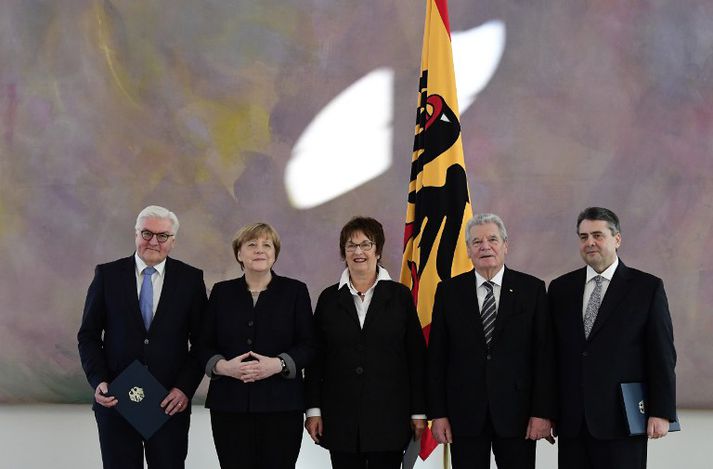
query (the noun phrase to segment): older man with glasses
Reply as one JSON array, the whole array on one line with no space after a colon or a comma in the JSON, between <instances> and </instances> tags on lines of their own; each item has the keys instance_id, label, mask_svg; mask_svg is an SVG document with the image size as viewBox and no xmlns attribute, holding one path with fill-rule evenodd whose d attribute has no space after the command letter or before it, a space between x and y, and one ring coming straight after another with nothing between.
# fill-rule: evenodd
<instances>
[{"instance_id":1,"label":"older man with glasses","mask_svg":"<svg viewBox=\"0 0 713 469\"><path fill-rule=\"evenodd\" d=\"M176 214L161 206L148 206L138 214L135 227L136 252L131 256L97 266L94 278L88 290L81 324L78 334L78 345L83 368L94 393L94 406L104 468L143 469L145 453L149 468L183 468L188 448L188 432L190 421L190 401L203 376L203 371L191 346L195 341L201 326L202 315L207 298L202 271L167 256L174 246L179 224ZM140 361L169 392L160 405L171 418L147 441L114 409L123 396L111 395L107 385L135 360Z\"/></svg>"}]
</instances>

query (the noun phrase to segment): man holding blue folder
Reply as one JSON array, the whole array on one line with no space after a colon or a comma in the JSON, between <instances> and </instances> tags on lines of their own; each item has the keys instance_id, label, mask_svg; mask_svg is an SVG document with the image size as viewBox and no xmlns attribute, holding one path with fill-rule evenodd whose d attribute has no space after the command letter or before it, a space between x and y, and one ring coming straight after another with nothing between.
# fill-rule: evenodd
<instances>
[{"instance_id":1,"label":"man holding blue folder","mask_svg":"<svg viewBox=\"0 0 713 469\"><path fill-rule=\"evenodd\" d=\"M550 309L555 324L556 350L558 361L560 413L555 427L559 437L559 469L637 469L646 467L647 438L659 438L665 436L676 417L675 394L675 370L676 354L673 341L672 323L663 284L660 278L626 266L616 255L622 239L619 220L614 212L601 207L589 207L579 214L577 225L581 256L587 266L551 281L548 294ZM622 383L642 383L648 392L646 435L630 435L623 404Z\"/></svg>"},{"instance_id":2,"label":"man holding blue folder","mask_svg":"<svg viewBox=\"0 0 713 469\"><path fill-rule=\"evenodd\" d=\"M78 345L83 368L94 393L94 406L104 468L129 469L143 469L144 452L150 469L183 469L187 453L190 416L190 401L203 376L203 370L189 345L196 342L204 307L207 300L202 271L167 256L174 245L179 223L174 213L160 206L149 206L139 213L135 227L136 252L131 256L97 266L94 278L88 290L81 324L78 334ZM136 385L127 393L116 394L117 389L110 389L110 383L135 361L143 365L169 393L160 403L164 413L172 417L146 440L116 409L118 403L141 403L149 389ZM140 415L150 419L148 411Z\"/></svg>"}]
</instances>

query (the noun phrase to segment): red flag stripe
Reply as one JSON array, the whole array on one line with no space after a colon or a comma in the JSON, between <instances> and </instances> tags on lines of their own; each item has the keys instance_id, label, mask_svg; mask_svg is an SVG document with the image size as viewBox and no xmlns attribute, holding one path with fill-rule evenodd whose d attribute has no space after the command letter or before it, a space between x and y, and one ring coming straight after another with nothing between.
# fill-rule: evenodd
<instances>
[{"instance_id":1,"label":"red flag stripe","mask_svg":"<svg viewBox=\"0 0 713 469\"><path fill-rule=\"evenodd\" d=\"M447 0L434 0L446 30L449 36L451 32L450 28L448 11Z\"/></svg>"}]
</instances>

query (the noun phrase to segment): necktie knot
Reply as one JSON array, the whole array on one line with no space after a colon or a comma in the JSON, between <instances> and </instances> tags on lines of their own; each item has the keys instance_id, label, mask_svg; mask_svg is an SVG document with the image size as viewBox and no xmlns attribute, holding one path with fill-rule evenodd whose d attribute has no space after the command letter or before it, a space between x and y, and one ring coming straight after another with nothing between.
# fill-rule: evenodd
<instances>
[{"instance_id":1,"label":"necktie knot","mask_svg":"<svg viewBox=\"0 0 713 469\"><path fill-rule=\"evenodd\" d=\"M483 284L487 291L486 295L481 308L481 316L486 345L489 349L493 338L497 313L497 311L493 289L495 285L490 281L485 281Z\"/></svg>"},{"instance_id":2,"label":"necktie knot","mask_svg":"<svg viewBox=\"0 0 713 469\"><path fill-rule=\"evenodd\" d=\"M143 279L139 297L139 304L143 320L146 330L148 330L153 318L153 292L152 275L158 271L150 265L143 270Z\"/></svg>"},{"instance_id":3,"label":"necktie knot","mask_svg":"<svg viewBox=\"0 0 713 469\"><path fill-rule=\"evenodd\" d=\"M591 332L597 316L599 307L600 307L602 300L602 289L603 277L599 274L593 278L595 285L591 294L583 317L585 337L588 338Z\"/></svg>"}]
</instances>

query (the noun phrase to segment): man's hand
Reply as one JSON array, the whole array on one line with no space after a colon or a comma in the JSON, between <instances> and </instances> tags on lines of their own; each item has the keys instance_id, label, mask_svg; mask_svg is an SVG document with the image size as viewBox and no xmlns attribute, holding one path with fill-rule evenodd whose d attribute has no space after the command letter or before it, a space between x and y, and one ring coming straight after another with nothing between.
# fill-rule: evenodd
<instances>
[{"instance_id":1,"label":"man's hand","mask_svg":"<svg viewBox=\"0 0 713 469\"><path fill-rule=\"evenodd\" d=\"M255 359L246 363L243 368L243 375L241 379L244 383L252 382L264 379L279 373L282 370L281 361L278 357L269 357L258 354L254 352L250 351L249 356Z\"/></svg>"},{"instance_id":2,"label":"man's hand","mask_svg":"<svg viewBox=\"0 0 713 469\"><path fill-rule=\"evenodd\" d=\"M187 408L189 400L185 394L179 389L174 387L170 391L166 397L161 403L161 407L164 408L165 413L171 416L179 412L183 412Z\"/></svg>"},{"instance_id":3,"label":"man's hand","mask_svg":"<svg viewBox=\"0 0 713 469\"><path fill-rule=\"evenodd\" d=\"M452 437L450 424L448 418L442 418L433 419L431 429L432 433L435 439L439 443L452 443Z\"/></svg>"},{"instance_id":4,"label":"man's hand","mask_svg":"<svg viewBox=\"0 0 713 469\"><path fill-rule=\"evenodd\" d=\"M553 429L552 423L549 419L545 419L536 417L531 417L529 420L525 438L533 440L545 439L552 444L554 444Z\"/></svg>"},{"instance_id":5,"label":"man's hand","mask_svg":"<svg viewBox=\"0 0 713 469\"><path fill-rule=\"evenodd\" d=\"M669 420L653 416L648 418L647 427L647 432L648 438L653 439L657 439L666 436L669 430L669 424L670 426Z\"/></svg>"},{"instance_id":6,"label":"man's hand","mask_svg":"<svg viewBox=\"0 0 713 469\"><path fill-rule=\"evenodd\" d=\"M427 427L427 421L424 419L411 419L411 425L413 433L413 437L414 441L418 441Z\"/></svg>"},{"instance_id":7,"label":"man's hand","mask_svg":"<svg viewBox=\"0 0 713 469\"><path fill-rule=\"evenodd\" d=\"M115 406L118 404L118 400L113 396L107 395L108 391L108 382L101 382L96 388L94 396L97 403L105 407L110 408Z\"/></svg>"},{"instance_id":8,"label":"man's hand","mask_svg":"<svg viewBox=\"0 0 713 469\"><path fill-rule=\"evenodd\" d=\"M305 423L305 428L314 442L318 444L321 437L323 432L323 422L321 416L313 416L311 417L307 417Z\"/></svg>"}]
</instances>

